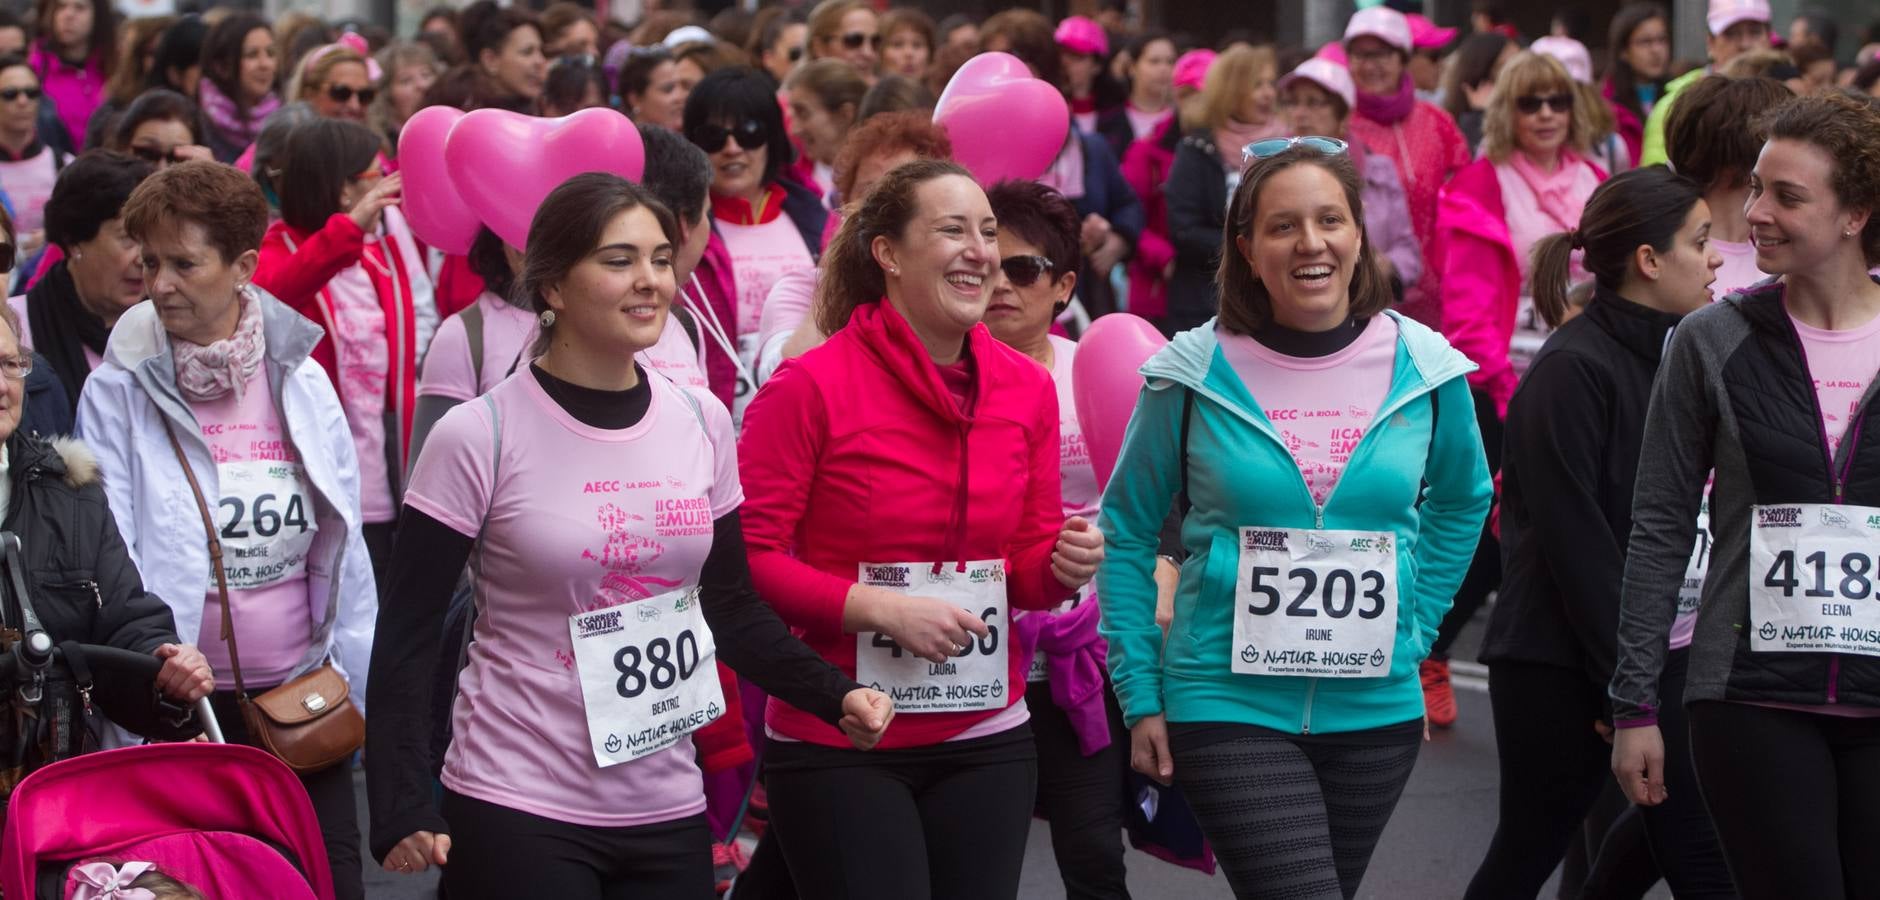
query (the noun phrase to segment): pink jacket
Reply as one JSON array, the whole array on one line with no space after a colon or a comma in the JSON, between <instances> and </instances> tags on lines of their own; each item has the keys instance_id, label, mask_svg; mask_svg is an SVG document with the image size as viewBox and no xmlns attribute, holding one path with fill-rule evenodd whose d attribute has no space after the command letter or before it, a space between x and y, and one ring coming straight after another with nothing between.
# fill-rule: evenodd
<instances>
[{"instance_id":1,"label":"pink jacket","mask_svg":"<svg viewBox=\"0 0 1880 900\"><path fill-rule=\"evenodd\" d=\"M1509 359L1522 278L1506 219L1506 211L1494 162L1482 157L1456 174L1442 191L1437 217L1434 268L1441 270L1441 333L1480 368L1468 375L1470 386L1486 391L1495 402L1498 415L1504 418L1518 379Z\"/></svg>"},{"instance_id":2,"label":"pink jacket","mask_svg":"<svg viewBox=\"0 0 1880 900\"><path fill-rule=\"evenodd\" d=\"M1419 100L1408 117L1395 124L1383 124L1356 114L1349 117L1348 136L1371 152L1388 156L1396 163L1416 239L1427 251L1435 242L1440 191L1451 176L1470 163L1471 153L1463 136L1447 113L1435 106ZM1447 293L1441 286L1443 267L1425 262L1421 279L1407 287L1405 300L1398 310L1434 328L1445 318L1439 304Z\"/></svg>"},{"instance_id":3,"label":"pink jacket","mask_svg":"<svg viewBox=\"0 0 1880 900\"><path fill-rule=\"evenodd\" d=\"M1128 263L1130 312L1153 321L1159 320L1166 312L1168 282L1163 273L1176 254L1168 235L1168 214L1164 190L1174 159L1174 147L1179 136L1178 118L1172 116L1162 122L1150 136L1132 142L1122 158L1121 174L1142 203L1146 224L1139 237L1135 253Z\"/></svg>"},{"instance_id":4,"label":"pink jacket","mask_svg":"<svg viewBox=\"0 0 1880 900\"><path fill-rule=\"evenodd\" d=\"M87 125L93 113L106 98L106 81L99 55L95 53L80 67L75 67L61 59L41 41L33 44L29 54L28 65L40 80L44 93L56 106L58 114L70 140L68 146L76 150L83 148Z\"/></svg>"},{"instance_id":5,"label":"pink jacket","mask_svg":"<svg viewBox=\"0 0 1880 900\"><path fill-rule=\"evenodd\" d=\"M1056 389L1046 370L975 326L966 340L975 369L970 415L963 415L913 328L885 301L862 305L828 342L784 364L758 394L746 411L739 455L745 498L741 513L754 586L806 643L853 676L857 637L842 631L846 597L863 562L956 562L1003 558L1006 562L1009 609L1050 609L1071 596L1050 571L1050 554L1063 523ZM898 714L880 744L883 749L937 744L998 713L992 711ZM832 746L849 746L840 730L773 698L766 713L768 726L787 737ZM1009 652L1007 706L1021 698L1030 658L1013 647ZM1011 641L1009 622L1002 622L1002 640Z\"/></svg>"}]
</instances>

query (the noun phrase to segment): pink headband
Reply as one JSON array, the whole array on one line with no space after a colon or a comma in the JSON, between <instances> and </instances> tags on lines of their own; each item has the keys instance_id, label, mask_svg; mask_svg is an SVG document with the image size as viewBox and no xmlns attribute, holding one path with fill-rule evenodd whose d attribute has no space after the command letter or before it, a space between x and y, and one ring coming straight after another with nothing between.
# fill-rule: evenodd
<instances>
[{"instance_id":1,"label":"pink headband","mask_svg":"<svg viewBox=\"0 0 1880 900\"><path fill-rule=\"evenodd\" d=\"M131 887L132 882L144 874L155 869L153 862L126 862L119 868L104 860L77 865L71 872L71 879L74 885L70 900L155 900L155 894L148 889Z\"/></svg>"},{"instance_id":2,"label":"pink headband","mask_svg":"<svg viewBox=\"0 0 1880 900\"><path fill-rule=\"evenodd\" d=\"M321 58L340 49L349 49L363 57L369 80L375 82L382 78L382 69L369 52L369 45L362 36L354 32L347 32L339 37L334 43L318 47L308 53L301 71L310 71Z\"/></svg>"}]
</instances>

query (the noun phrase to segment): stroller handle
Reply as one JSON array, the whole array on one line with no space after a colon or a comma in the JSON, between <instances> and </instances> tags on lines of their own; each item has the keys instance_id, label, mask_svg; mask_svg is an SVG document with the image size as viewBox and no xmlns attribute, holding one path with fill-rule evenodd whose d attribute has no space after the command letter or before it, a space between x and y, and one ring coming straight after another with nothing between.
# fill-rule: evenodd
<instances>
[{"instance_id":1,"label":"stroller handle","mask_svg":"<svg viewBox=\"0 0 1880 900\"><path fill-rule=\"evenodd\" d=\"M164 663L156 656L104 645L76 644L89 666L95 669L117 672L127 676L154 682ZM207 696L195 701L193 711L206 736L212 743L226 743ZM22 661L15 655L0 657L0 679L13 680L26 674ZM53 649L52 655L55 659L64 657L66 644L61 644Z\"/></svg>"}]
</instances>

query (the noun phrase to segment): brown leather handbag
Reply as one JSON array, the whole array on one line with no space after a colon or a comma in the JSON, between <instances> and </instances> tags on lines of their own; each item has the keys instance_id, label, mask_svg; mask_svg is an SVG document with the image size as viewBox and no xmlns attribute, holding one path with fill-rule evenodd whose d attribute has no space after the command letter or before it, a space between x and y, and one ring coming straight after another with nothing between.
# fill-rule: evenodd
<instances>
[{"instance_id":1,"label":"brown leather handbag","mask_svg":"<svg viewBox=\"0 0 1880 900\"><path fill-rule=\"evenodd\" d=\"M364 718L350 699L350 685L328 659L311 671L250 699L243 681L218 532L205 497L172 429L166 424L166 432L193 493L207 534L208 549L222 610L221 638L227 643L239 707L250 734L259 745L299 774L310 774L337 765L363 746L365 735Z\"/></svg>"}]
</instances>

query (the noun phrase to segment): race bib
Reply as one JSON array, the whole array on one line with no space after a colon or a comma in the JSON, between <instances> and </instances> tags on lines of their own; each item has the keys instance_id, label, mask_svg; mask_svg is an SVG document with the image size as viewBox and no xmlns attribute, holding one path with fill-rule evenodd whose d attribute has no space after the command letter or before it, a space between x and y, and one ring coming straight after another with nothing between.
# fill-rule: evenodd
<instances>
[{"instance_id":1,"label":"race bib","mask_svg":"<svg viewBox=\"0 0 1880 900\"><path fill-rule=\"evenodd\" d=\"M701 612L697 586L618 606L577 614L569 618L569 627L595 761L602 768L637 759L669 747L723 714L724 701L715 661L715 644Z\"/></svg>"},{"instance_id":2,"label":"race bib","mask_svg":"<svg viewBox=\"0 0 1880 900\"><path fill-rule=\"evenodd\" d=\"M969 561L962 572L955 563L942 563L936 572L934 563L860 564L859 582L904 594L945 601L966 610L986 624L990 632L984 637L975 637L945 662L935 663L906 651L886 634L865 631L857 634L857 682L889 694L898 712L958 712L1005 708L1008 675L1008 620L1004 560Z\"/></svg>"},{"instance_id":3,"label":"race bib","mask_svg":"<svg viewBox=\"0 0 1880 900\"><path fill-rule=\"evenodd\" d=\"M1026 677L1027 683L1048 681L1048 655L1041 649L1035 651L1028 667ZM1095 588L1092 584L1087 583L1069 599L1050 611L1030 614L1055 615L1069 612L1088 599Z\"/></svg>"},{"instance_id":4,"label":"race bib","mask_svg":"<svg viewBox=\"0 0 1880 900\"><path fill-rule=\"evenodd\" d=\"M1241 532L1230 670L1239 674L1334 677L1380 677L1388 673L1393 656L1398 607L1396 538L1389 532L1243 527Z\"/></svg>"},{"instance_id":5,"label":"race bib","mask_svg":"<svg viewBox=\"0 0 1880 900\"><path fill-rule=\"evenodd\" d=\"M220 497L217 512L219 535L224 552L224 575L229 589L256 589L304 577L309 550L317 531L312 504L301 463L276 460L223 462L217 466Z\"/></svg>"},{"instance_id":6,"label":"race bib","mask_svg":"<svg viewBox=\"0 0 1880 900\"><path fill-rule=\"evenodd\" d=\"M1876 552L1880 550L1880 508L1829 504L1757 505L1751 541L1751 649L1756 651L1827 652L1880 656L1880 597L1875 596Z\"/></svg>"},{"instance_id":7,"label":"race bib","mask_svg":"<svg viewBox=\"0 0 1880 900\"><path fill-rule=\"evenodd\" d=\"M1708 489L1701 504L1697 522L1697 534L1683 583L1678 594L1677 619L1683 619L1695 615L1701 605L1702 589L1706 576L1712 548L1712 536L1710 530L1710 500Z\"/></svg>"}]
</instances>

